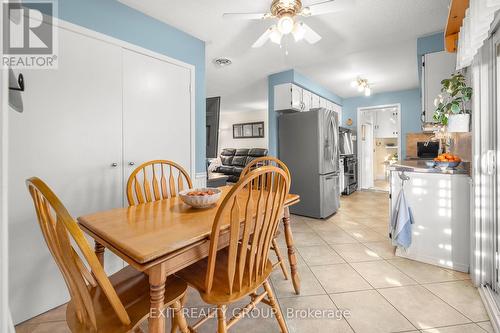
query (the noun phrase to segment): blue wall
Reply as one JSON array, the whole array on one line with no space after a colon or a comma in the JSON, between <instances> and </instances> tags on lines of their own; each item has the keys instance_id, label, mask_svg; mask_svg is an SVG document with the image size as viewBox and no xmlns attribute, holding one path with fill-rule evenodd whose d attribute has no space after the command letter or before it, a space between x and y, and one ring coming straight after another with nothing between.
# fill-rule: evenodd
<instances>
[{"instance_id":1,"label":"blue wall","mask_svg":"<svg viewBox=\"0 0 500 333\"><path fill-rule=\"evenodd\" d=\"M343 115L344 127L347 119L351 118L353 121L351 128L357 129L357 108L391 104L401 104L402 158L406 158L406 134L413 132L421 132L421 115L422 111L421 100L421 91L419 87L415 89L375 94L370 97L357 97L344 99L343 108ZM442 31L434 34L417 39L417 54L416 71L418 72L419 86L420 87L422 69L421 64L423 55L429 53L444 51L444 35Z\"/></svg>"},{"instance_id":2,"label":"blue wall","mask_svg":"<svg viewBox=\"0 0 500 333\"><path fill-rule=\"evenodd\" d=\"M205 140L206 87L205 70L205 43L198 39L162 22L122 4L115 0L59 0L58 17L64 20L84 27L177 59L195 66L196 82L195 88L196 92L195 118L196 126L196 172L205 172L205 151L206 147Z\"/></svg>"},{"instance_id":3,"label":"blue wall","mask_svg":"<svg viewBox=\"0 0 500 333\"><path fill-rule=\"evenodd\" d=\"M385 93L375 94L369 97L357 97L344 99L343 108L343 116L342 116L344 123L342 126L349 127L345 125L345 121L350 118L353 120L353 125L349 128L356 129L357 127L357 109L360 107L368 107L380 105L397 104L401 104L401 129L402 151L401 149L403 160L406 156L406 134L408 133L421 131L421 109L420 90L418 89L407 90Z\"/></svg>"},{"instance_id":4,"label":"blue wall","mask_svg":"<svg viewBox=\"0 0 500 333\"><path fill-rule=\"evenodd\" d=\"M269 154L273 156L277 156L278 150L278 115L274 109L274 86L286 83L293 83L337 104L342 105L342 99L338 96L325 88L292 69L290 70L270 75L268 78L268 111L269 133Z\"/></svg>"},{"instance_id":5,"label":"blue wall","mask_svg":"<svg viewBox=\"0 0 500 333\"><path fill-rule=\"evenodd\" d=\"M444 32L439 32L432 35L421 37L417 39L417 64L419 79L419 83L421 83L422 67L421 68L422 60L422 56L428 53L431 53L444 51L444 42L445 44L444 36Z\"/></svg>"}]
</instances>

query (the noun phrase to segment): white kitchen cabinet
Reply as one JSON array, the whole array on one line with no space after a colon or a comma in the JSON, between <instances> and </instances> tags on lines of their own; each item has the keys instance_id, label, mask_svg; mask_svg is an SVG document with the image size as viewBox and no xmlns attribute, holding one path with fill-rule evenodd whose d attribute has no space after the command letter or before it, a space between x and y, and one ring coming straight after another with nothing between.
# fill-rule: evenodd
<instances>
[{"instance_id":1,"label":"white kitchen cabinet","mask_svg":"<svg viewBox=\"0 0 500 333\"><path fill-rule=\"evenodd\" d=\"M325 99L321 97L318 99L320 99L319 102L319 106L320 108L324 108L327 109L328 107L328 101Z\"/></svg>"},{"instance_id":2,"label":"white kitchen cabinet","mask_svg":"<svg viewBox=\"0 0 500 333\"><path fill-rule=\"evenodd\" d=\"M22 109L9 108L9 146L8 177L10 262L24 264L11 266L9 283L11 313L16 324L68 301L68 293L62 277L46 245L39 227L31 199L25 185L26 178L37 176L46 182L56 193L74 217L84 214L123 206L125 202L125 182L132 167L127 162L139 163L156 158L173 159L192 172L192 100L190 86L194 68L190 65L171 62L146 54L133 52L120 46L120 41L109 42L109 36L103 39L57 27L59 41L58 70L22 70L27 87L23 93L11 92L10 99L11 104L22 105ZM125 265L110 251L106 251L106 270L109 275Z\"/></svg>"},{"instance_id":3,"label":"white kitchen cabinet","mask_svg":"<svg viewBox=\"0 0 500 333\"><path fill-rule=\"evenodd\" d=\"M441 81L450 77L456 70L456 54L443 51L443 52L430 53L423 56L422 85L422 102L425 122L434 122L433 115L436 108L434 104L434 101L441 92Z\"/></svg>"},{"instance_id":4,"label":"white kitchen cabinet","mask_svg":"<svg viewBox=\"0 0 500 333\"><path fill-rule=\"evenodd\" d=\"M304 106L303 111L308 111L311 109L312 101L312 96L313 94L309 91L305 89L303 89L303 102Z\"/></svg>"},{"instance_id":5,"label":"white kitchen cabinet","mask_svg":"<svg viewBox=\"0 0 500 333\"><path fill-rule=\"evenodd\" d=\"M408 206L412 209L414 220L412 227L412 244L407 250L398 249L395 255L468 273L469 267L470 249L468 245L470 237L470 199L471 179L468 175L413 172L404 172L410 179L405 182L404 189ZM394 210L397 198L401 188L401 181L399 177L399 171L391 171L391 213Z\"/></svg>"},{"instance_id":6,"label":"white kitchen cabinet","mask_svg":"<svg viewBox=\"0 0 500 333\"><path fill-rule=\"evenodd\" d=\"M397 138L399 133L398 134L399 121L398 117L399 117L398 111L394 109L384 109L376 112L375 129L374 134L376 138Z\"/></svg>"},{"instance_id":7,"label":"white kitchen cabinet","mask_svg":"<svg viewBox=\"0 0 500 333\"><path fill-rule=\"evenodd\" d=\"M312 94L312 99L311 108L319 108L320 106L320 97L318 95Z\"/></svg>"},{"instance_id":8,"label":"white kitchen cabinet","mask_svg":"<svg viewBox=\"0 0 500 333\"><path fill-rule=\"evenodd\" d=\"M298 111L300 112L305 111L305 105L303 101L303 88L291 83L286 83L274 87L274 107L275 111Z\"/></svg>"}]
</instances>

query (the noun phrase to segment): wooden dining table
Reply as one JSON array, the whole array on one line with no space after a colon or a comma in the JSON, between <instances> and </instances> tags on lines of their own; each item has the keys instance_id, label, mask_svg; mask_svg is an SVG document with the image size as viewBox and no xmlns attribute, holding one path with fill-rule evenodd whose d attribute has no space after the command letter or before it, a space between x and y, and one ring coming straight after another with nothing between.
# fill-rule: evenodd
<instances>
[{"instance_id":1,"label":"wooden dining table","mask_svg":"<svg viewBox=\"0 0 500 333\"><path fill-rule=\"evenodd\" d=\"M136 269L147 274L149 278L151 307L150 313L160 314L163 309L165 286L167 277L192 264L207 257L208 253L213 222L219 206L232 187L226 186L220 188L222 192L221 198L214 207L205 209L195 209L185 204L177 197L137 205L124 208L119 208L78 217L79 226L95 240L95 252L100 262L104 266L104 250L108 249ZM287 194L284 205L283 222L293 286L296 293L300 294L300 279L298 273L293 237L291 229L289 207L299 202L300 196L293 194ZM165 316L149 316L149 332L156 333L165 333ZM222 244L229 241L228 236L221 235Z\"/></svg>"}]
</instances>

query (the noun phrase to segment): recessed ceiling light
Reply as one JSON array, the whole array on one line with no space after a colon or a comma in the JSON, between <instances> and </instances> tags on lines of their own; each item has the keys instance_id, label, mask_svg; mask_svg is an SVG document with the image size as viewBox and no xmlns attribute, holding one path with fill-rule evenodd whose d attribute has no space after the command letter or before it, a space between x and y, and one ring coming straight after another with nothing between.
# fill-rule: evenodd
<instances>
[{"instance_id":1,"label":"recessed ceiling light","mask_svg":"<svg viewBox=\"0 0 500 333\"><path fill-rule=\"evenodd\" d=\"M232 62L229 58L223 57L219 58L214 59L214 64L220 67L224 67L228 66L232 64Z\"/></svg>"}]
</instances>

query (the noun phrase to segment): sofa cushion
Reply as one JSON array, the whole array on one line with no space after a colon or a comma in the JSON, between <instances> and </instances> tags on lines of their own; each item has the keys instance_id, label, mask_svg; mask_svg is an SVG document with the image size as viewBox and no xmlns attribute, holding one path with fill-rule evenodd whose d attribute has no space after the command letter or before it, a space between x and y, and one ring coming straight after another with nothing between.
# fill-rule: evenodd
<instances>
[{"instance_id":1,"label":"sofa cushion","mask_svg":"<svg viewBox=\"0 0 500 333\"><path fill-rule=\"evenodd\" d=\"M243 155L245 156L234 156L232 161L232 165L234 166L238 166L243 167L246 165L247 157L247 155Z\"/></svg>"},{"instance_id":2,"label":"sofa cushion","mask_svg":"<svg viewBox=\"0 0 500 333\"><path fill-rule=\"evenodd\" d=\"M234 156L236 151L236 149L232 148L226 148L222 150L221 155L224 156Z\"/></svg>"},{"instance_id":3,"label":"sofa cushion","mask_svg":"<svg viewBox=\"0 0 500 333\"><path fill-rule=\"evenodd\" d=\"M241 167L235 166L232 171L232 175L239 177L244 169L244 167Z\"/></svg>"},{"instance_id":4,"label":"sofa cushion","mask_svg":"<svg viewBox=\"0 0 500 333\"><path fill-rule=\"evenodd\" d=\"M248 156L253 157L260 157L267 156L268 152L268 150L263 148L252 148L254 149L250 149L248 153Z\"/></svg>"},{"instance_id":5,"label":"sofa cushion","mask_svg":"<svg viewBox=\"0 0 500 333\"><path fill-rule=\"evenodd\" d=\"M233 156L225 156L221 155L221 161L223 166L231 166L233 161Z\"/></svg>"},{"instance_id":6,"label":"sofa cushion","mask_svg":"<svg viewBox=\"0 0 500 333\"><path fill-rule=\"evenodd\" d=\"M235 156L246 156L244 157L248 156L248 154L250 150L251 149L237 149L235 153Z\"/></svg>"},{"instance_id":7,"label":"sofa cushion","mask_svg":"<svg viewBox=\"0 0 500 333\"><path fill-rule=\"evenodd\" d=\"M233 173L233 171L234 167L232 166L222 166L217 169L217 171L220 173L227 174L229 175Z\"/></svg>"}]
</instances>

